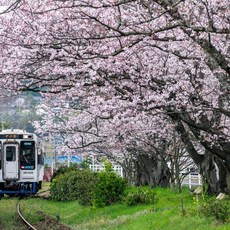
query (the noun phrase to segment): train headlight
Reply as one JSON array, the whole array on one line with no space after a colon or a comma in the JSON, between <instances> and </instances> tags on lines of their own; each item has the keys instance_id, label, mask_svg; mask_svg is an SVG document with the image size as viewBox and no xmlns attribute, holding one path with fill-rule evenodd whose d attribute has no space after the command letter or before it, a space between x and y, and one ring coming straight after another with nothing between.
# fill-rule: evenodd
<instances>
[{"instance_id":1,"label":"train headlight","mask_svg":"<svg viewBox=\"0 0 230 230\"><path fill-rule=\"evenodd\" d=\"M23 138L26 139L33 139L33 136L31 135L25 135L27 134L23 135Z\"/></svg>"}]
</instances>

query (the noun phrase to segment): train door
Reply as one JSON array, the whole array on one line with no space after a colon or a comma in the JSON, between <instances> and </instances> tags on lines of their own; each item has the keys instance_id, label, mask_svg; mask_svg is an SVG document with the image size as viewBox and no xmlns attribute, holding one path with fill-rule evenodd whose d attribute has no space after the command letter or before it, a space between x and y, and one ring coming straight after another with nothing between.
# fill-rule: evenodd
<instances>
[{"instance_id":1,"label":"train door","mask_svg":"<svg viewBox=\"0 0 230 230\"><path fill-rule=\"evenodd\" d=\"M4 162L3 175L3 179L6 180L18 180L19 178L19 165L18 154L19 156L18 148L18 144L5 144L4 147Z\"/></svg>"}]
</instances>

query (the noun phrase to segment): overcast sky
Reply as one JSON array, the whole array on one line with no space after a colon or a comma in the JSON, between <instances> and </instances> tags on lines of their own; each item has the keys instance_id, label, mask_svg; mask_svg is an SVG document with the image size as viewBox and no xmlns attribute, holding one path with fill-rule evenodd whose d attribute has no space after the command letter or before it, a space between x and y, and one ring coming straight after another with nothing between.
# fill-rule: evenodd
<instances>
[{"instance_id":1,"label":"overcast sky","mask_svg":"<svg viewBox=\"0 0 230 230\"><path fill-rule=\"evenodd\" d=\"M0 13L1 13L8 8L5 6L0 6Z\"/></svg>"}]
</instances>

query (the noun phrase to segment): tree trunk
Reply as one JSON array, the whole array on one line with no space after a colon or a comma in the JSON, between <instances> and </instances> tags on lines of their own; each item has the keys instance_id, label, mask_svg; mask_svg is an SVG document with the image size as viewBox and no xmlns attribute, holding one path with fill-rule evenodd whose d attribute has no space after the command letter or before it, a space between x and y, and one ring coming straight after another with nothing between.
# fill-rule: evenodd
<instances>
[{"instance_id":1,"label":"tree trunk","mask_svg":"<svg viewBox=\"0 0 230 230\"><path fill-rule=\"evenodd\" d=\"M218 158L211 153L207 151L206 151L204 160L201 163L201 173L205 179L204 179L203 183L207 185L207 192L210 194L217 194L221 192L224 193L230 193L230 176L228 171L228 167L226 167L226 163L222 159Z\"/></svg>"},{"instance_id":2,"label":"tree trunk","mask_svg":"<svg viewBox=\"0 0 230 230\"><path fill-rule=\"evenodd\" d=\"M160 160L155 157L146 155L147 154L141 154L143 155L138 155L137 159L135 163L136 168L136 184L137 186L142 185L148 185L154 187L158 186L165 187L169 186L170 176L170 171L168 167Z\"/></svg>"},{"instance_id":3,"label":"tree trunk","mask_svg":"<svg viewBox=\"0 0 230 230\"><path fill-rule=\"evenodd\" d=\"M223 160L219 158L208 150L205 150L205 151L204 155L202 155L198 154L190 138L188 133L181 122L177 122L177 130L181 135L182 141L184 142L185 146L186 149L190 156L198 167L203 178L203 185L206 191L210 194L217 194L220 192L224 192L229 191L227 184L228 179L229 175L227 168L227 167L224 166L225 164Z\"/></svg>"}]
</instances>

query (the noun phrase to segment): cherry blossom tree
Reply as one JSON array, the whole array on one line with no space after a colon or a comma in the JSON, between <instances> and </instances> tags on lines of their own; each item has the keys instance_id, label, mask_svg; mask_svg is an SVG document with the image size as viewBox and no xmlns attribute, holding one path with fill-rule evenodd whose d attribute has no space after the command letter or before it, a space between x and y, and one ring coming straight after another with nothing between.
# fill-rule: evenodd
<instances>
[{"instance_id":1,"label":"cherry blossom tree","mask_svg":"<svg viewBox=\"0 0 230 230\"><path fill-rule=\"evenodd\" d=\"M144 135L149 136L156 134L162 138L168 135L168 131L175 128L180 135L188 152L206 179L211 192L230 192L229 175L230 171L229 162L229 37L228 0L203 0L199 1L191 0L138 0L88 0L84 1L70 0L63 1L39 0L34 1L24 0L19 3L16 9L5 15L1 16L0 73L2 86L17 90L29 90L52 94L54 98L70 99L77 104L80 99L82 107L95 118L110 121L106 123L107 129L113 133L131 133L136 135L134 124L138 127L144 127L141 123L142 117L147 117L154 125L150 127L152 135L147 135L147 130ZM81 130L74 130L74 139L81 138ZM77 116L72 116L72 128L78 123ZM199 154L199 148L205 148L204 155ZM104 133L100 138L113 136ZM99 140L90 139L91 143ZM108 129L113 126L113 130Z\"/></svg>"},{"instance_id":2,"label":"cherry blossom tree","mask_svg":"<svg viewBox=\"0 0 230 230\"><path fill-rule=\"evenodd\" d=\"M96 116L90 113L89 109L82 109L81 103L77 106L71 107L71 101L55 100L52 99L52 107L49 100L39 108L43 111L44 120L41 122L35 122L35 126L37 127L37 131L44 135L48 131L51 136L60 135L65 141L66 147L62 148L62 152L67 152L66 146L78 155L82 154L83 156L92 153L106 156L113 161L119 164L123 167L125 175L131 183L140 184L148 184L153 186L160 185L168 186L170 177L169 168L167 164L167 154L165 150L165 144L157 138L157 133L153 131L160 129L156 127L156 121L144 114L137 116L122 118L104 118ZM136 174L133 174L134 167ZM168 131L167 137L170 136ZM164 135L166 140L166 133Z\"/></svg>"},{"instance_id":3,"label":"cherry blossom tree","mask_svg":"<svg viewBox=\"0 0 230 230\"><path fill-rule=\"evenodd\" d=\"M10 1L12 0L7 1L7 0L6 1L2 0L1 2L0 9L0 14L5 14L10 12L14 10L19 6L22 1L20 0L16 0Z\"/></svg>"}]
</instances>

